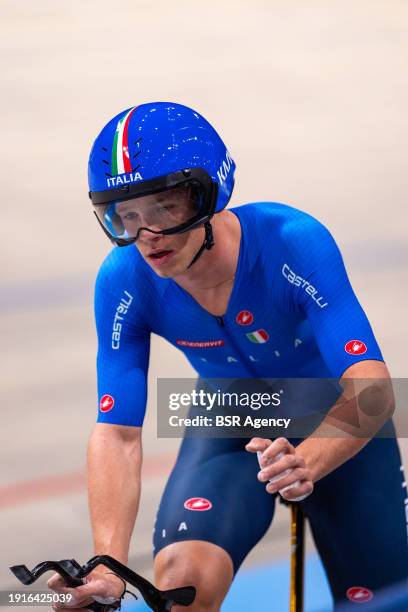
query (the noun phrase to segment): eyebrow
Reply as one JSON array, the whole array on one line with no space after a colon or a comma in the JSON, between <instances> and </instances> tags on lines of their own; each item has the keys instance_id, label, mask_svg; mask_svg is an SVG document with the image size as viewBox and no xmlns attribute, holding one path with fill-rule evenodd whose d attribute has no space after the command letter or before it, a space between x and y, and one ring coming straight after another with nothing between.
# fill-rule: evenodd
<instances>
[{"instance_id":1,"label":"eyebrow","mask_svg":"<svg viewBox=\"0 0 408 612\"><path fill-rule=\"evenodd\" d=\"M132 210L135 212L136 212L132 206L127 205L122 205L122 203L120 203L118 209L117 207L117 211L119 214L128 212L128 211Z\"/></svg>"},{"instance_id":2,"label":"eyebrow","mask_svg":"<svg viewBox=\"0 0 408 612\"><path fill-rule=\"evenodd\" d=\"M182 188L176 188L176 189L163 192L159 192L156 194L150 194L150 197L154 197L152 204L156 202L160 203L167 200L171 201L175 199L179 199L186 195L186 191ZM117 213L125 213L131 210L137 212L130 203L134 200L128 201L122 201L118 202L118 206ZM135 198L136 200L139 198Z\"/></svg>"}]
</instances>

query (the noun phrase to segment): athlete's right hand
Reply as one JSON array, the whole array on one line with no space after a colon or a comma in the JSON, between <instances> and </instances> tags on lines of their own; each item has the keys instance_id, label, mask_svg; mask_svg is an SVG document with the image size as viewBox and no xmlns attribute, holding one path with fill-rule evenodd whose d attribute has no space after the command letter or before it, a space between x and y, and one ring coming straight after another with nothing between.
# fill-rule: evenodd
<instances>
[{"instance_id":1,"label":"athlete's right hand","mask_svg":"<svg viewBox=\"0 0 408 612\"><path fill-rule=\"evenodd\" d=\"M96 601L103 603L112 603L120 598L124 591L124 583L120 578L113 574L106 573L106 571L96 569L86 577L84 584L74 588L67 587L62 577L57 572L48 580L47 585L49 588L57 593L71 594L73 598L69 603L62 604L56 604L52 606L54 610L60 610L67 607L71 612L83 609Z\"/></svg>"}]
</instances>

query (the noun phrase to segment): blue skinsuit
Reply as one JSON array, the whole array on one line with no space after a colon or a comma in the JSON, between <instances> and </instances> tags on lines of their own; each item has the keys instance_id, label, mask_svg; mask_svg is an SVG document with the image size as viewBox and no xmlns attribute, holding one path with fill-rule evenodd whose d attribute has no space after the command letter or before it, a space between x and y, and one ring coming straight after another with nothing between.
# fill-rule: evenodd
<instances>
[{"instance_id":1,"label":"blue skinsuit","mask_svg":"<svg viewBox=\"0 0 408 612\"><path fill-rule=\"evenodd\" d=\"M134 426L142 426L145 411L150 332L160 335L182 351L201 378L339 378L349 366L363 360L383 360L368 321L350 285L339 250L327 229L314 218L292 207L274 203L254 203L230 210L238 217L242 232L238 264L232 293L224 317L215 317L198 304L189 294L171 279L162 279L147 265L135 247L114 248L102 265L96 283L95 310L99 344L97 364L99 398L108 395L114 398L113 408L98 413L98 422ZM374 590L407 576L408 551L404 509L403 477L398 448L395 439L374 439L355 457L316 484L314 493L303 503L336 600L344 598L346 589L358 584ZM172 542L195 539L210 541L223 547L231 555L235 572L249 551L263 535L272 520L275 500L256 479L257 467L256 457L244 451L245 440L184 439L160 506L155 531L155 552ZM195 512L184 508L184 501L194 497L209 499L212 505L209 511ZM380 568L372 560L377 555ZM358 544L359 534L365 543Z\"/></svg>"}]
</instances>

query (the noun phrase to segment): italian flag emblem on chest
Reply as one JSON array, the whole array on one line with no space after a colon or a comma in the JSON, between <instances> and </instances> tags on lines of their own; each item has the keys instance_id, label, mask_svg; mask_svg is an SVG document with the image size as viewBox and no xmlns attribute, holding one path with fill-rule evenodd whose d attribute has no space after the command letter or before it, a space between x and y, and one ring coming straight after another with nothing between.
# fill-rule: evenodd
<instances>
[{"instance_id":1,"label":"italian flag emblem on chest","mask_svg":"<svg viewBox=\"0 0 408 612\"><path fill-rule=\"evenodd\" d=\"M252 332L246 334L246 337L252 342L258 344L266 343L269 339L269 336L267 332L263 329L259 329L259 330Z\"/></svg>"}]
</instances>

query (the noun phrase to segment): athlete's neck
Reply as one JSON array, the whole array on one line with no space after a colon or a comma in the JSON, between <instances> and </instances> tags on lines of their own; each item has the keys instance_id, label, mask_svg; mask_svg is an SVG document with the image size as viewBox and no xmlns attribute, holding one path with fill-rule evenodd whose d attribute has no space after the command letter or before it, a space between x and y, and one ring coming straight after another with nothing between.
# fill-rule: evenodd
<instances>
[{"instance_id":1,"label":"athlete's neck","mask_svg":"<svg viewBox=\"0 0 408 612\"><path fill-rule=\"evenodd\" d=\"M229 211L224 211L215 215L211 221L214 238L214 246L209 250L205 250L200 257L191 268L181 274L174 277L175 282L184 288L195 292L202 291L210 291L226 285L232 285L236 271L238 259L241 236L241 229L238 217Z\"/></svg>"}]
</instances>

